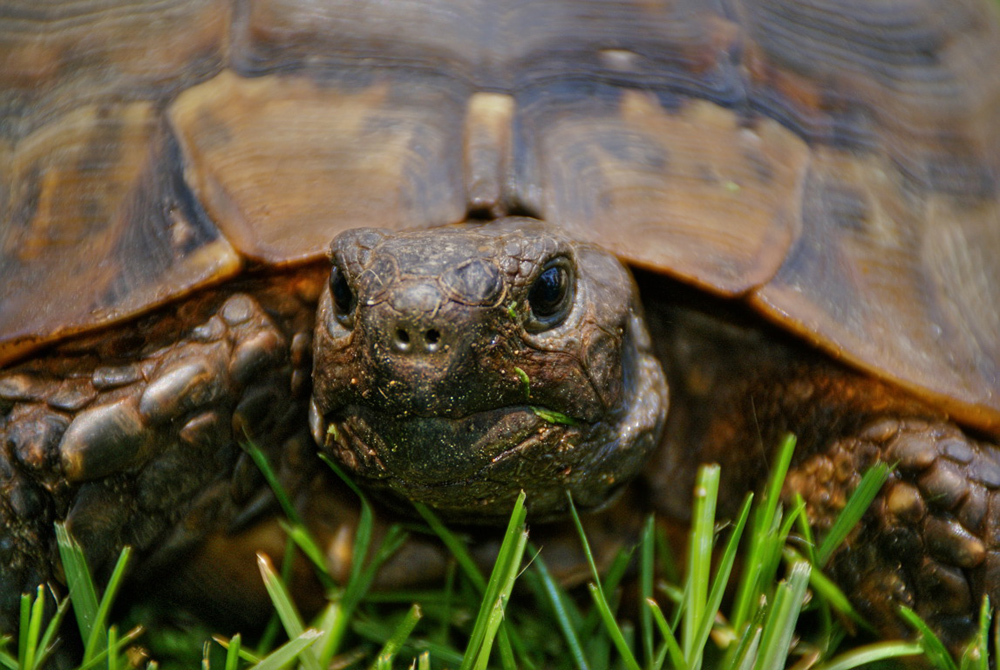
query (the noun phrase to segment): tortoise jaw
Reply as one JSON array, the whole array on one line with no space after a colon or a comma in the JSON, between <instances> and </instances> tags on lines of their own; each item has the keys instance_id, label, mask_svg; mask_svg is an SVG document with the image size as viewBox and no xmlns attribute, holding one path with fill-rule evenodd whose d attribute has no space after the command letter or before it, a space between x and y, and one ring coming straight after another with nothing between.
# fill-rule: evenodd
<instances>
[{"instance_id":1,"label":"tortoise jaw","mask_svg":"<svg viewBox=\"0 0 1000 670\"><path fill-rule=\"evenodd\" d=\"M475 478L489 478L489 468L514 454L524 454L536 449L551 449L557 441L571 436L547 421L529 406L502 407L473 413L463 417L398 415L362 406L350 406L326 418L322 448L345 464L356 475L368 481L398 481L408 492L412 486L425 487L451 486Z\"/></svg>"},{"instance_id":2,"label":"tortoise jaw","mask_svg":"<svg viewBox=\"0 0 1000 670\"><path fill-rule=\"evenodd\" d=\"M467 524L500 524L506 521L518 493L526 491L528 511L537 522L559 518L567 513L567 491L581 510L600 509L634 476L654 442L647 430L637 437L622 429L622 422L629 424L629 413L615 421L591 423L568 421L566 417L527 404L476 412L463 418L396 416L363 406L349 406L315 421L314 430L322 436L321 449L346 468L351 476L391 508L412 516L415 503L426 504L445 520Z\"/></svg>"},{"instance_id":3,"label":"tortoise jaw","mask_svg":"<svg viewBox=\"0 0 1000 670\"><path fill-rule=\"evenodd\" d=\"M560 511L563 504L563 491L577 474L575 466L580 455L575 444L587 444L588 425L551 423L528 405L483 410L459 419L440 417L397 417L365 407L352 406L323 419L319 427L323 435L322 450L347 468L352 476L391 506L411 515L413 501L431 506L445 519L467 523L493 523L505 519L517 494L522 490L537 492L528 504L543 513L553 504L542 500L552 492L558 493Z\"/></svg>"}]
</instances>

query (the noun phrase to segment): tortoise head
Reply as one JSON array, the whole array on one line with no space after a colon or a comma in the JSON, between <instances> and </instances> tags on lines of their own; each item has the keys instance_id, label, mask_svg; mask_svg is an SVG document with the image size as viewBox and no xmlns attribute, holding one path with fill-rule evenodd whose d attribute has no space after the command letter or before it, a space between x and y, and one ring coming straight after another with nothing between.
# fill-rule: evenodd
<instances>
[{"instance_id":1,"label":"tortoise head","mask_svg":"<svg viewBox=\"0 0 1000 670\"><path fill-rule=\"evenodd\" d=\"M626 268L609 252L564 238L556 228L531 219L511 218L485 225L466 225L401 233L362 228L339 235L331 245L332 272L320 302L316 328L311 423L317 442L361 483L398 507L413 509L405 500L425 502L446 518L475 523L505 520L519 491L526 491L528 510L536 519L556 517L567 509L567 489L580 508L599 508L637 473L660 437L667 406L666 384L641 317L636 288Z\"/></svg>"}]
</instances>

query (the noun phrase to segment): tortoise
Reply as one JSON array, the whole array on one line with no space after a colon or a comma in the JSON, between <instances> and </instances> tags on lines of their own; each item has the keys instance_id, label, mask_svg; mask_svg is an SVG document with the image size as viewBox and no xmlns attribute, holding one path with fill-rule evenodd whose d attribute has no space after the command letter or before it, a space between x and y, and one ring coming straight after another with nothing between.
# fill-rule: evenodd
<instances>
[{"instance_id":1,"label":"tortoise","mask_svg":"<svg viewBox=\"0 0 1000 670\"><path fill-rule=\"evenodd\" d=\"M522 488L532 517L542 523L565 513L567 489L581 508L653 509L683 521L697 464L722 463L725 510L767 475L769 447L787 430L800 440L785 492L803 494L810 517L822 532L872 462L895 463L890 480L831 568L856 605L886 632L900 632L895 605L911 604L951 641L969 635L980 595L1000 595L1000 74L1000 18L991 0L863 2L842 0L453 2L347 2L180 0L4 0L0 7L0 478L0 629L11 630L21 589L59 581L52 524L64 520L99 572L128 544L137 549L139 577L216 560L273 508L267 488L240 442L260 443L286 483L315 509L335 509L336 485L316 487L318 452L335 459L395 515L420 500L454 522L488 524L505 516Z\"/></svg>"}]
</instances>

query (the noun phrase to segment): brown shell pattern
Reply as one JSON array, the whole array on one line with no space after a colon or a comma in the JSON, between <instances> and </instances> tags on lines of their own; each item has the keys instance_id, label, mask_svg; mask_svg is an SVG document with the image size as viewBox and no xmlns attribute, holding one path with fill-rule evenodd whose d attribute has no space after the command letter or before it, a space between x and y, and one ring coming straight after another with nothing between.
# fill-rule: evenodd
<instances>
[{"instance_id":1,"label":"brown shell pattern","mask_svg":"<svg viewBox=\"0 0 1000 670\"><path fill-rule=\"evenodd\" d=\"M117 321L238 273L247 263L290 264L317 258L337 231L361 225L423 227L463 221L472 213L524 212L559 223L577 236L609 247L631 262L665 272L719 294L746 297L758 310L832 354L917 392L972 426L1000 433L1000 21L994 0L755 0L742 2L611 0L388 0L377 2L298 0L3 0L0 4L0 361L11 360L46 342Z\"/></svg>"}]
</instances>

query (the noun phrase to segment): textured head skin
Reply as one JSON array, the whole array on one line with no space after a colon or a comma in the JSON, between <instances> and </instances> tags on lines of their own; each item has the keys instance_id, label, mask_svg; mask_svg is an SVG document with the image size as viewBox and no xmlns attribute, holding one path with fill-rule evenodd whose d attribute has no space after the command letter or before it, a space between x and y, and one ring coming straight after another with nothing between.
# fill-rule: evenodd
<instances>
[{"instance_id":1,"label":"textured head skin","mask_svg":"<svg viewBox=\"0 0 1000 670\"><path fill-rule=\"evenodd\" d=\"M565 512L567 489L581 508L598 508L637 473L658 442L667 410L667 389L661 368L649 350L649 340L640 315L635 287L626 269L609 252L568 240L555 228L534 220L510 218L492 224L396 234L374 229L353 230L336 237L331 247L333 274L320 302L314 345L313 429L322 448L374 490L431 505L448 518L477 523L506 518L519 490L526 491L529 510L538 519Z\"/></svg>"}]
</instances>

